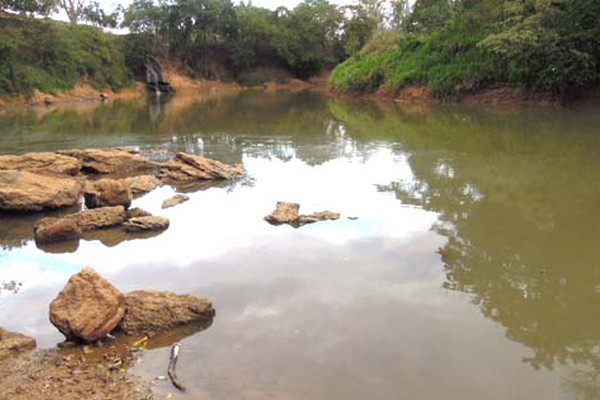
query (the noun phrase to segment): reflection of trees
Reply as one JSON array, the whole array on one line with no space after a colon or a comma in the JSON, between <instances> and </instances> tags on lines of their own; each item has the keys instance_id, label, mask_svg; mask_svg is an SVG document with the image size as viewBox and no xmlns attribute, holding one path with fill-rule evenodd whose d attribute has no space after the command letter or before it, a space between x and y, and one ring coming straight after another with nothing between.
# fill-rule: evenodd
<instances>
[{"instance_id":1,"label":"reflection of trees","mask_svg":"<svg viewBox=\"0 0 600 400\"><path fill-rule=\"evenodd\" d=\"M435 110L426 115L409 115L392 106L383 113L378 107L373 113L360 104L355 106L338 102L332 105L332 111L358 132L365 132L397 144L407 155L415 180L408 182L395 182L379 187L384 191L393 191L403 203L415 205L441 213L435 229L449 239L440 252L446 271L445 288L471 293L485 316L502 324L507 330L507 336L528 346L534 352L526 361L536 368L569 363L578 365L582 370L573 376L572 389L585 399L598 394L598 384L593 382L600 372L600 321L597 317L600 306L600 262L597 256L600 240L600 162L596 154L600 147L600 138L584 128L598 126L599 116L556 110L546 114L515 113L508 116L480 114L459 109Z\"/></svg>"}]
</instances>

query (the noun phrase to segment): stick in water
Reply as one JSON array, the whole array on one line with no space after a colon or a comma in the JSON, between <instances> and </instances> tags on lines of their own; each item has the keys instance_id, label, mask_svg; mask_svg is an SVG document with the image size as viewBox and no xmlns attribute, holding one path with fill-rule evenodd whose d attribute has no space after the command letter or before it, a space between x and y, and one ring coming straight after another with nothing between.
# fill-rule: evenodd
<instances>
[{"instance_id":1,"label":"stick in water","mask_svg":"<svg viewBox=\"0 0 600 400\"><path fill-rule=\"evenodd\" d=\"M168 369L168 375L172 382L175 387L181 391L185 391L185 387L180 383L176 374L176 364L178 357L180 349L180 343L176 341L171 348L170 359Z\"/></svg>"}]
</instances>

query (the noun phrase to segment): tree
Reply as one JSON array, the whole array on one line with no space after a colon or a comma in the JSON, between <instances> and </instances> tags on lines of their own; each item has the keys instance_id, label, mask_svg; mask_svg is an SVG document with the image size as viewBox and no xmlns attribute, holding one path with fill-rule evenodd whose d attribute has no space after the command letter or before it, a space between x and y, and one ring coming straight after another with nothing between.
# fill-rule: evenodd
<instances>
[{"instance_id":1,"label":"tree","mask_svg":"<svg viewBox=\"0 0 600 400\"><path fill-rule=\"evenodd\" d=\"M54 0L0 0L0 10L7 10L29 15L31 16L35 14L46 16L53 12L56 5Z\"/></svg>"}]
</instances>

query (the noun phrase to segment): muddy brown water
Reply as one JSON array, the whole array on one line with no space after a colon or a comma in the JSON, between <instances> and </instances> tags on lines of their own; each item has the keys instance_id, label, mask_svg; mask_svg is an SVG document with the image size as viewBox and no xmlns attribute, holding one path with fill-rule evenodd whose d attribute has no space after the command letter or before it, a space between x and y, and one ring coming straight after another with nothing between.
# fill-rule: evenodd
<instances>
[{"instance_id":1,"label":"muddy brown water","mask_svg":"<svg viewBox=\"0 0 600 400\"><path fill-rule=\"evenodd\" d=\"M156 396L191 399L599 399L600 395L600 111L596 108L480 109L455 106L423 107L325 98L317 93L244 93L235 96L205 99L175 98L168 102L118 102L110 105L15 111L0 115L0 154L79 147L137 146L142 149L185 150L231 163L243 162L249 176L225 186L189 190L189 202L162 211L159 205L176 191L164 186L134 201L134 205L171 219L171 227L159 236L129 240L110 234L44 252L31 241L31 225L37 217L0 216L0 282L21 282L17 290L0 290L0 326L34 336L42 348L52 347L62 338L47 319L48 304L72 274L89 264L125 291L148 288L206 295L212 299L218 314L209 328L184 337L177 373L189 391L179 394L164 380L155 381ZM261 220L280 201L299 201L302 212L329 210L341 212L342 219L302 227L272 226ZM166 374L169 347L150 348L132 371L148 379Z\"/></svg>"}]
</instances>

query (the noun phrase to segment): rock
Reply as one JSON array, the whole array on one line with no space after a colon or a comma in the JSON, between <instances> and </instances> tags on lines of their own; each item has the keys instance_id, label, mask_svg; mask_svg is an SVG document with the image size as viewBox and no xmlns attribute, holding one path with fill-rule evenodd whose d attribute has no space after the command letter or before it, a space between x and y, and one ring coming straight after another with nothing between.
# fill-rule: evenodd
<instances>
[{"instance_id":1,"label":"rock","mask_svg":"<svg viewBox=\"0 0 600 400\"><path fill-rule=\"evenodd\" d=\"M20 155L8 155L0 156L0 170L15 170L54 175L60 174L67 175L76 175L80 170L82 165L80 161L76 158L51 152L41 152L37 153L27 153Z\"/></svg>"},{"instance_id":2,"label":"rock","mask_svg":"<svg viewBox=\"0 0 600 400\"><path fill-rule=\"evenodd\" d=\"M156 231L164 230L168 228L170 223L168 219L164 217L152 216L145 216L143 217L137 217L129 219L124 225L125 230L129 232Z\"/></svg>"},{"instance_id":3,"label":"rock","mask_svg":"<svg viewBox=\"0 0 600 400\"><path fill-rule=\"evenodd\" d=\"M126 210L126 216L127 220L128 220L132 218L141 217L152 216L152 214L151 213L139 208L135 208L131 209Z\"/></svg>"},{"instance_id":4,"label":"rock","mask_svg":"<svg viewBox=\"0 0 600 400\"><path fill-rule=\"evenodd\" d=\"M269 223L274 224L294 223L298 221L299 215L299 211L300 205L297 203L277 202L275 211L263 218Z\"/></svg>"},{"instance_id":5,"label":"rock","mask_svg":"<svg viewBox=\"0 0 600 400\"><path fill-rule=\"evenodd\" d=\"M144 175L122 179L129 186L133 195L137 195L149 192L156 188L161 184L160 180L153 175Z\"/></svg>"},{"instance_id":6,"label":"rock","mask_svg":"<svg viewBox=\"0 0 600 400\"><path fill-rule=\"evenodd\" d=\"M92 342L102 338L115 329L122 319L125 313L125 299L122 293L109 282L91 268L87 267L71 277L64 288L52 302L50 306L50 322L63 333L68 340L82 340L86 342Z\"/></svg>"},{"instance_id":7,"label":"rock","mask_svg":"<svg viewBox=\"0 0 600 400\"><path fill-rule=\"evenodd\" d=\"M340 218L340 214L329 211L323 211L305 215L299 215L299 209L300 207L298 203L277 202L275 211L263 218L272 225L289 224L297 228L303 225L325 220L336 220Z\"/></svg>"},{"instance_id":8,"label":"rock","mask_svg":"<svg viewBox=\"0 0 600 400\"><path fill-rule=\"evenodd\" d=\"M13 211L40 211L46 209L53 209L73 205L79 201L81 194L81 184L74 179L68 178L51 177L24 171L4 170L0 172L0 210Z\"/></svg>"},{"instance_id":9,"label":"rock","mask_svg":"<svg viewBox=\"0 0 600 400\"><path fill-rule=\"evenodd\" d=\"M37 244L44 244L72 240L76 240L80 238L82 233L82 230L74 219L70 218L57 218L49 217L47 218L43 218L34 225L34 237Z\"/></svg>"},{"instance_id":10,"label":"rock","mask_svg":"<svg viewBox=\"0 0 600 400\"><path fill-rule=\"evenodd\" d=\"M0 359L2 359L22 353L36 348L36 343L35 339L26 336L21 334L8 331L0 327Z\"/></svg>"},{"instance_id":11,"label":"rock","mask_svg":"<svg viewBox=\"0 0 600 400\"><path fill-rule=\"evenodd\" d=\"M232 166L213 160L203 157L180 152L177 154L175 159L160 164L160 172L163 180L170 182L184 182L198 180L222 180L229 179L243 175L244 171L242 166Z\"/></svg>"},{"instance_id":12,"label":"rock","mask_svg":"<svg viewBox=\"0 0 600 400\"><path fill-rule=\"evenodd\" d=\"M61 154L77 158L81 161L82 165L81 171L88 174L112 174L122 176L135 175L143 173L153 172L157 169L157 164L147 158L141 156L134 151L130 151L121 149L87 149L85 150L71 150L58 152Z\"/></svg>"},{"instance_id":13,"label":"rock","mask_svg":"<svg viewBox=\"0 0 600 400\"><path fill-rule=\"evenodd\" d=\"M300 215L297 222L301 225L327 220L336 220L340 218L340 214L329 211L321 211L323 212L318 212L307 215Z\"/></svg>"},{"instance_id":14,"label":"rock","mask_svg":"<svg viewBox=\"0 0 600 400\"><path fill-rule=\"evenodd\" d=\"M64 218L74 219L83 232L87 231L111 227L122 223L127 220L127 215L124 206L116 206L114 207L104 207L80 212L70 215Z\"/></svg>"},{"instance_id":15,"label":"rock","mask_svg":"<svg viewBox=\"0 0 600 400\"><path fill-rule=\"evenodd\" d=\"M172 207L179 204L189 200L189 196L181 194L178 194L166 200L162 203L162 207L163 209Z\"/></svg>"},{"instance_id":16,"label":"rock","mask_svg":"<svg viewBox=\"0 0 600 400\"><path fill-rule=\"evenodd\" d=\"M125 315L119 327L124 332L128 334L138 334L155 333L193 322L212 318L215 313L211 303L208 299L190 295L179 295L169 292L163 292L140 290L126 294L125 299L126 310Z\"/></svg>"},{"instance_id":17,"label":"rock","mask_svg":"<svg viewBox=\"0 0 600 400\"><path fill-rule=\"evenodd\" d=\"M100 180L88 183L84 195L86 207L91 208L107 207L121 205L127 208L130 206L133 198L128 184L121 180L107 179L100 179Z\"/></svg>"}]
</instances>

